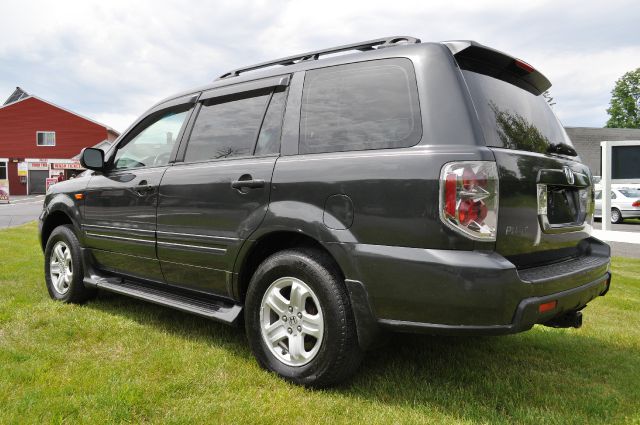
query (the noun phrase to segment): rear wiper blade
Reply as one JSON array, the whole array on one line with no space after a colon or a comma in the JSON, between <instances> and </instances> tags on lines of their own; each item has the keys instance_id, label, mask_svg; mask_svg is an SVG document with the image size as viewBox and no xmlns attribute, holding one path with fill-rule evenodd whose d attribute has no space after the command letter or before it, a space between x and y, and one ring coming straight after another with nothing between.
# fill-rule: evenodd
<instances>
[{"instance_id":1,"label":"rear wiper blade","mask_svg":"<svg viewBox=\"0 0 640 425\"><path fill-rule=\"evenodd\" d=\"M565 143L559 143L555 144L551 143L548 147L546 151L548 153L554 154L558 154L570 156L577 156L576 150L571 146Z\"/></svg>"}]
</instances>

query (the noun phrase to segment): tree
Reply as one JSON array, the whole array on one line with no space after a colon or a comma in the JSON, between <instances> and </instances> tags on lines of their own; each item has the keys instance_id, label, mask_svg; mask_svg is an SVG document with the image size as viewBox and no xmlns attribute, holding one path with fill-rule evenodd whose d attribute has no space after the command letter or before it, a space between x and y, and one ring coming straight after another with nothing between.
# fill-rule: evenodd
<instances>
[{"instance_id":1,"label":"tree","mask_svg":"<svg viewBox=\"0 0 640 425\"><path fill-rule=\"evenodd\" d=\"M613 128L640 128L640 68L635 70L628 72L618 79L613 90L609 108L606 110L610 117L606 124L606 127Z\"/></svg>"}]
</instances>

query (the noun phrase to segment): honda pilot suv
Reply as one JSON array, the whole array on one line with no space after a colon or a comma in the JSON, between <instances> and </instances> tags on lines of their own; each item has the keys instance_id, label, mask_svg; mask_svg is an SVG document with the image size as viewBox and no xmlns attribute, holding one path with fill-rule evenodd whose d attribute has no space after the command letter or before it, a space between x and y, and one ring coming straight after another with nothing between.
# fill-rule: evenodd
<instances>
[{"instance_id":1,"label":"honda pilot suv","mask_svg":"<svg viewBox=\"0 0 640 425\"><path fill-rule=\"evenodd\" d=\"M425 43L411 37L391 37L302 54L233 70L210 84L169 97L151 108L114 142L108 151L86 148L80 163L90 171L80 178L55 184L47 194L39 223L46 283L51 298L65 302L83 303L103 289L231 324L243 324L258 364L298 384L321 387L341 382L355 372L363 354L386 330L454 335L507 334L528 330L537 323L557 327L579 327L585 305L610 289L610 248L591 236L595 200L589 168L580 162L567 135L542 95L551 85L545 76L525 62L472 41Z\"/></svg>"}]
</instances>

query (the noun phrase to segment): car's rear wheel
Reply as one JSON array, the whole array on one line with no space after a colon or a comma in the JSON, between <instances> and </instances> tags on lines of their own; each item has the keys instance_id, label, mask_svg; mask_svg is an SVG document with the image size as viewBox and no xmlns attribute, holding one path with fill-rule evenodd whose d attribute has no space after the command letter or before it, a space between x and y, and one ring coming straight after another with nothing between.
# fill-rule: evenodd
<instances>
[{"instance_id":1,"label":"car's rear wheel","mask_svg":"<svg viewBox=\"0 0 640 425\"><path fill-rule=\"evenodd\" d=\"M615 224L621 223L623 220L623 218L621 212L616 208L612 208L611 213L611 222Z\"/></svg>"},{"instance_id":2,"label":"car's rear wheel","mask_svg":"<svg viewBox=\"0 0 640 425\"><path fill-rule=\"evenodd\" d=\"M86 288L83 282L84 271L79 242L71 226L65 225L54 229L47 242L45 250L45 278L48 291L51 298L67 303L82 303L95 296L96 292L95 288Z\"/></svg>"},{"instance_id":3,"label":"car's rear wheel","mask_svg":"<svg viewBox=\"0 0 640 425\"><path fill-rule=\"evenodd\" d=\"M245 308L245 321L248 338L253 352L261 366L278 374L284 378L298 384L319 387L331 385L347 379L355 372L362 358L362 353L358 344L355 323L347 294L339 272L327 254L316 250L302 249L281 251L269 257L258 267L251 280L247 294Z\"/></svg>"}]
</instances>

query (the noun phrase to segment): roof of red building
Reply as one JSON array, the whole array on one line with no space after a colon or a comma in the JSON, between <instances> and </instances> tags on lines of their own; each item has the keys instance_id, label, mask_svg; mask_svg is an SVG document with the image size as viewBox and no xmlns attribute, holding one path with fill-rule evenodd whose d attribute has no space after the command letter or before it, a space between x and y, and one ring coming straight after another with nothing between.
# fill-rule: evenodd
<instances>
[{"instance_id":1,"label":"roof of red building","mask_svg":"<svg viewBox=\"0 0 640 425\"><path fill-rule=\"evenodd\" d=\"M31 98L36 99L40 101L45 103L86 120L103 127L114 134L119 135L120 133L116 130L111 127L84 116L65 108L46 100L34 95L31 95L27 93L18 86L12 94L2 106L0 106L0 110L7 108Z\"/></svg>"}]
</instances>

